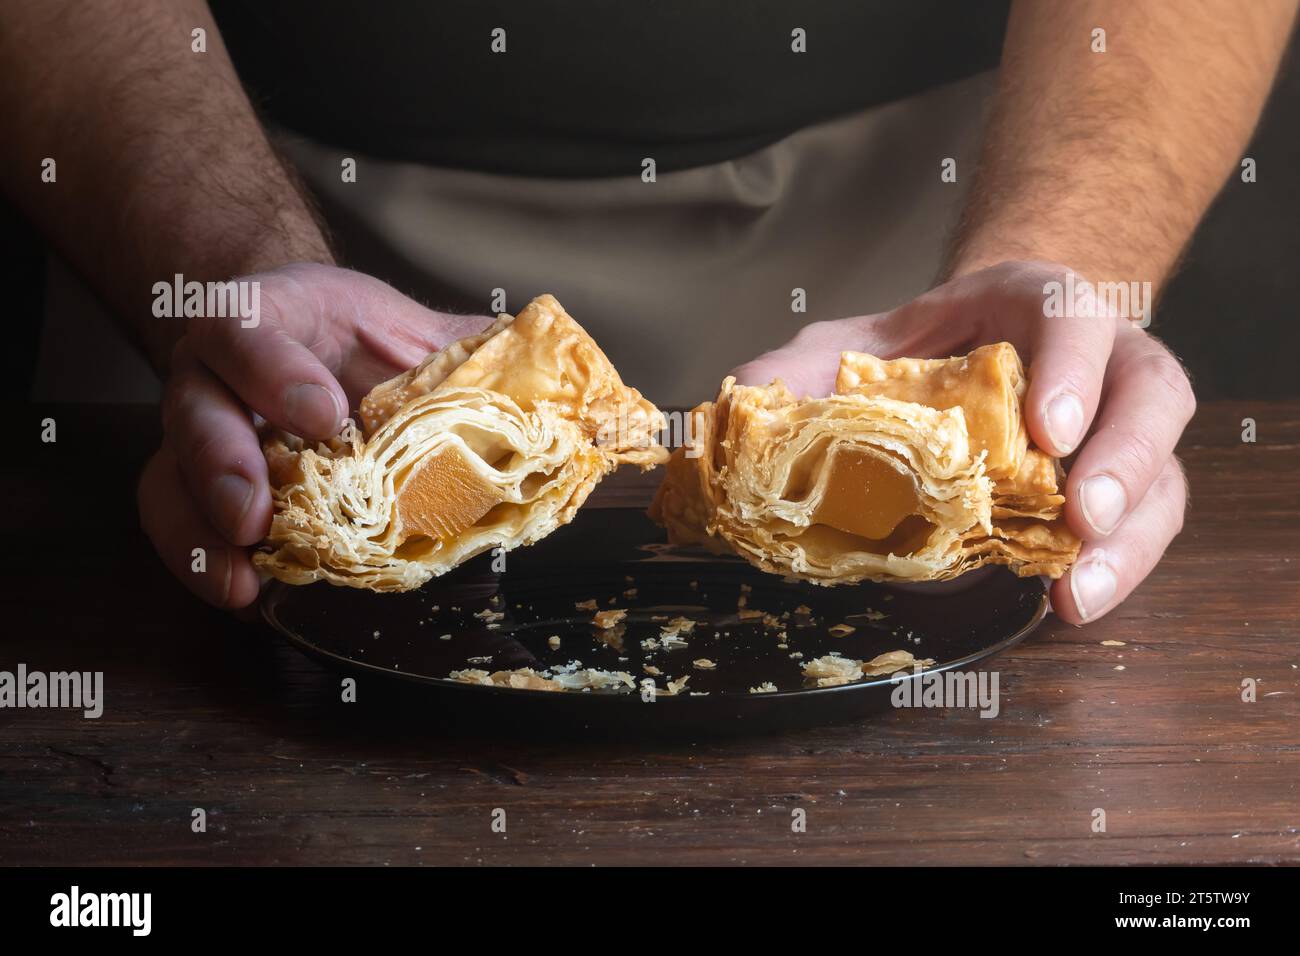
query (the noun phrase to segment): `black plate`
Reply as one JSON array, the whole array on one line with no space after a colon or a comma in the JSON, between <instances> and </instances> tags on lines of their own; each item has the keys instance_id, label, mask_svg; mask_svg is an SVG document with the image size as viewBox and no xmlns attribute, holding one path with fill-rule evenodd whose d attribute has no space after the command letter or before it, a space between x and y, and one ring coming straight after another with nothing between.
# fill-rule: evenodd
<instances>
[{"instance_id":1,"label":"black plate","mask_svg":"<svg viewBox=\"0 0 1300 956\"><path fill-rule=\"evenodd\" d=\"M262 595L263 617L296 646L344 672L415 682L461 715L479 714L510 723L572 721L609 730L746 730L832 722L887 708L894 685L888 676L829 688L810 687L801 674L801 663L831 652L863 660L897 649L937 661L930 671L968 668L1019 642L1039 624L1047 610L1046 588L1038 578L1021 579L1002 569L980 571L947 585L902 589L868 583L830 588L787 582L736 559L672 548L639 509L590 509L536 546L508 553L505 573L494 573L485 555L411 593L381 594L323 584L295 587L273 582ZM547 692L472 685L446 679L453 669L553 668L576 660L586 667L625 671L640 683L645 663L661 669L657 684L689 674L687 693L645 701L638 691ZM645 651L641 642L658 636L665 619L680 615L699 620L684 649ZM600 609L627 608L627 619L615 635L592 626L592 612L574 604L595 598ZM787 617L779 628L737 616L742 593L748 609ZM495 610L504 615L494 628L475 614ZM828 629L843 622L855 628L847 636L833 636ZM776 685L776 692L750 693L765 681ZM711 671L692 665L700 657L716 663ZM562 640L557 651L547 644L553 634ZM808 616L795 613L801 604L813 612Z\"/></svg>"}]
</instances>

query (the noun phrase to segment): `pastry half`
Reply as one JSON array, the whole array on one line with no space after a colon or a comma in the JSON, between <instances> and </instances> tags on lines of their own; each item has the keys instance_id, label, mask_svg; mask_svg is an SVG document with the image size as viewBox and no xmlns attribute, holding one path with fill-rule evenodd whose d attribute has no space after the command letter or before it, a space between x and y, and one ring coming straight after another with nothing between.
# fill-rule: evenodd
<instances>
[{"instance_id":1,"label":"pastry half","mask_svg":"<svg viewBox=\"0 0 1300 956\"><path fill-rule=\"evenodd\" d=\"M280 431L263 436L275 506L271 529L253 563L278 579L299 585L317 580L380 591L411 590L482 552L531 544L569 521L601 478L624 462L649 469L667 458L655 435L665 424L662 414L636 390L625 386L604 353L551 295L542 295L514 317L502 316L481 334L458 341L407 372L375 387L360 403L360 427L328 443L311 446Z\"/></svg>"},{"instance_id":2,"label":"pastry half","mask_svg":"<svg viewBox=\"0 0 1300 956\"><path fill-rule=\"evenodd\" d=\"M718 553L735 552L762 569L824 584L874 580L947 580L988 563L1007 565L1021 575L1061 576L1077 555L1079 543L1062 518L1061 465L1029 442L1021 411L1027 382L1013 346L1001 342L949 360L881 359L861 353L842 353L835 395L798 401L780 381L765 387L738 386L728 377L716 401L699 406L690 414L691 441L674 452L650 513L675 543L703 545Z\"/></svg>"}]
</instances>

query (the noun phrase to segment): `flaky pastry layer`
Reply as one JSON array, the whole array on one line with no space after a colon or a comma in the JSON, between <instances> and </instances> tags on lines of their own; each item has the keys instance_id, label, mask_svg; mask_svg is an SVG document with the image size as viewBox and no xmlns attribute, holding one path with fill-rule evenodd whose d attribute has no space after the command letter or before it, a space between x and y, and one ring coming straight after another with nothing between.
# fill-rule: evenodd
<instances>
[{"instance_id":1,"label":"flaky pastry layer","mask_svg":"<svg viewBox=\"0 0 1300 956\"><path fill-rule=\"evenodd\" d=\"M718 553L735 552L762 569L826 585L864 580L947 580L988 563L1007 565L1020 575L1061 576L1078 554L1079 542L1063 520L1060 463L1030 444L1021 413L1027 381L1013 346L1001 342L949 360L882 359L859 353L843 352L834 396L799 400L779 381L765 387L738 386L728 377L716 401L702 404L691 413L691 443L675 451L650 512L676 543L701 545Z\"/></svg>"},{"instance_id":2,"label":"flaky pastry layer","mask_svg":"<svg viewBox=\"0 0 1300 956\"><path fill-rule=\"evenodd\" d=\"M668 457L654 436L664 425L663 415L635 389L625 386L605 354L552 296L542 295L514 317L502 315L491 327L433 354L415 368L375 387L360 403L360 430L314 447L278 430L263 436L275 504L271 530L253 563L278 579L298 585L318 580L379 591L409 590L485 551L534 543L571 519L601 478L623 463L653 468Z\"/></svg>"}]
</instances>

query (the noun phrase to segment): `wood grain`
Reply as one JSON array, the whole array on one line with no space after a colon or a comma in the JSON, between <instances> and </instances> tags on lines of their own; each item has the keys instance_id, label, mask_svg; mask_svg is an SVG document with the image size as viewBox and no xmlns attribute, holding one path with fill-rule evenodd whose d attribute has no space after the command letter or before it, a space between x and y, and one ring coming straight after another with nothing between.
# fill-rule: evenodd
<instances>
[{"instance_id":1,"label":"wood grain","mask_svg":"<svg viewBox=\"0 0 1300 956\"><path fill-rule=\"evenodd\" d=\"M1116 613L1081 630L1053 620L1000 661L1002 708L997 720L957 711L899 711L839 727L761 737L657 743L488 732L391 705L341 705L336 678L262 630L198 605L167 577L137 528L132 477L156 435L152 409L121 407L28 409L20 424L21 448L0 483L15 513L7 519L0 668L104 670L107 705L99 721L69 711L0 710L0 864L465 864L1060 863L1074 864L1300 862L1300 403L1235 403L1204 406L1181 445L1193 496L1187 526L1153 576ZM625 473L599 490L595 506L645 504L656 477ZM32 439L47 413L59 422L55 446ZM1243 703L1240 684L1246 676L1258 681L1258 702ZM1241 442L1241 419L1258 420L1258 443ZM207 833L189 829L194 807L208 811ZM1093 808L1107 810L1107 833L1091 832ZM507 833L491 832L493 809L506 810ZM807 833L790 831L795 808L807 812Z\"/></svg>"}]
</instances>

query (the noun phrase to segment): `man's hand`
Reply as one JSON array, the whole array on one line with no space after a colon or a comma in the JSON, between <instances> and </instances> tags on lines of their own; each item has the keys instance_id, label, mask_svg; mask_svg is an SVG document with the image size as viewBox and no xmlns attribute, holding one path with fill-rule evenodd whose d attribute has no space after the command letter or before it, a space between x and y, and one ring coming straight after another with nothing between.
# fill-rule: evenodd
<instances>
[{"instance_id":1,"label":"man's hand","mask_svg":"<svg viewBox=\"0 0 1300 956\"><path fill-rule=\"evenodd\" d=\"M950 281L891 313L810 325L787 345L736 370L739 380L755 385L780 376L798 393L825 394L831 390L841 349L887 356L952 356L989 341L1010 340L1031 363L1026 425L1035 442L1057 456L1078 451L1065 488L1067 520L1085 542L1078 564L1052 588L1053 608L1074 624L1097 618L1114 607L1148 574L1182 524L1187 489L1172 450L1195 405L1182 367L1156 339L1121 319L1045 318L1044 285L1066 271L1031 259L1068 262L1096 282L1148 283L1154 299L1223 180L1237 164L1266 97L1295 18L1297 0L1266 0L1244 5L1228 0L1183 4L1137 4L1125 0L1015 1L1008 21L997 94L964 214L941 276Z\"/></svg>"},{"instance_id":2,"label":"man's hand","mask_svg":"<svg viewBox=\"0 0 1300 956\"><path fill-rule=\"evenodd\" d=\"M1026 425L1034 443L1057 457L1075 454L1065 487L1067 521L1085 543L1076 566L1052 587L1052 606L1060 617L1077 625L1098 618L1116 606L1147 576L1182 526L1187 496L1183 474L1172 450L1196 407L1191 387L1179 361L1158 340L1118 316L1045 318L1045 284L1064 281L1066 269L1044 263L1005 263L956 279L889 313L810 324L787 344L733 371L742 384L760 385L780 377L797 395L825 395L832 391L841 350L860 351L883 357L943 357L962 354L982 344L1005 340L1014 344L1028 365L1030 382L1025 404Z\"/></svg>"},{"instance_id":3,"label":"man's hand","mask_svg":"<svg viewBox=\"0 0 1300 956\"><path fill-rule=\"evenodd\" d=\"M483 316L456 316L430 311L374 278L329 266L299 263L242 279L260 281L261 322L246 329L237 318L193 318L174 350L163 402L164 443L146 466L138 486L142 525L169 569L201 598L219 606L238 608L252 603L260 586L246 550L265 536L272 515L267 470L254 427L252 412L279 427L309 439L328 439L338 433L350 411L373 385L419 363L431 351L482 329L490 320ZM206 573L193 573L191 551L198 546L206 550Z\"/></svg>"}]
</instances>

